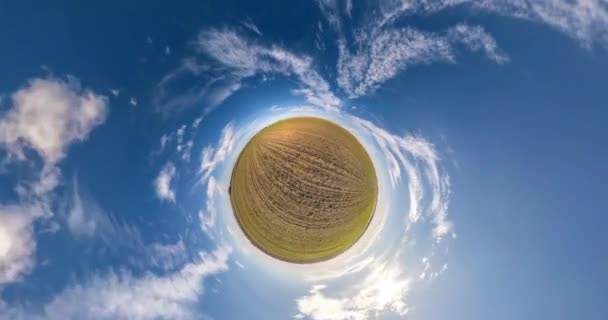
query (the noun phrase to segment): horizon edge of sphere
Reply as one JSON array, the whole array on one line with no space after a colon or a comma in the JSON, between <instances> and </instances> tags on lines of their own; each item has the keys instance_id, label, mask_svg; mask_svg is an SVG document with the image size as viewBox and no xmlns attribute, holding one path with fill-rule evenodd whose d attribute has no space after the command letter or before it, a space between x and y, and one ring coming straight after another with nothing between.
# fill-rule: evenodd
<instances>
[{"instance_id":1,"label":"horizon edge of sphere","mask_svg":"<svg viewBox=\"0 0 608 320\"><path fill-rule=\"evenodd\" d=\"M322 262L333 258L348 250L362 237L373 218L378 198L378 180L372 160L364 146L350 131L338 124L323 118L311 117L292 117L275 122L259 130L247 143L240 152L232 170L229 193L232 210L239 227L249 242L267 255L283 261L300 264Z\"/></svg>"}]
</instances>

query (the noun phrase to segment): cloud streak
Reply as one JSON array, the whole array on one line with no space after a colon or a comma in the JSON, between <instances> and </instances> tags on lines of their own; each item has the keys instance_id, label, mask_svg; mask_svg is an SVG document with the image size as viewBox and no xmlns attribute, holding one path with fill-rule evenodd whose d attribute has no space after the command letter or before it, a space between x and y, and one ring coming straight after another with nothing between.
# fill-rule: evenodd
<instances>
[{"instance_id":1,"label":"cloud streak","mask_svg":"<svg viewBox=\"0 0 608 320\"><path fill-rule=\"evenodd\" d=\"M127 319L136 320L159 319L200 319L201 315L193 308L204 293L204 279L228 270L227 262L231 252L231 247L221 246L211 253L201 252L198 260L187 264L177 271L162 276L147 272L139 277L127 271L115 272L94 276L84 283L71 285L55 296L43 307L41 312L7 306L0 301L0 315L6 315L12 319L97 319L101 320L110 319Z\"/></svg>"},{"instance_id":2,"label":"cloud streak","mask_svg":"<svg viewBox=\"0 0 608 320\"><path fill-rule=\"evenodd\" d=\"M354 121L371 135L380 148L388 163L389 173L393 187L395 187L401 179L402 168L407 175L407 184L410 202L409 210L407 215L409 223L416 223L425 212L434 224L433 233L436 240L440 241L443 236L452 232L452 224L447 218L447 211L450 191L449 176L440 172L438 161L439 157L433 145L424 139L409 135L401 137L390 133L384 129L377 126L371 122L357 117L353 117ZM430 203L426 208L422 207L424 196L425 184L429 187L431 195ZM424 172L419 172L421 167Z\"/></svg>"},{"instance_id":3,"label":"cloud streak","mask_svg":"<svg viewBox=\"0 0 608 320\"><path fill-rule=\"evenodd\" d=\"M198 52L206 55L231 72L234 78L240 80L259 75L272 75L293 76L300 82L301 88L294 90L294 94L304 96L310 104L330 109L339 107L341 102L331 91L329 84L316 70L312 58L295 54L279 46L263 46L231 30L222 30L213 29L203 31L199 34L194 46Z\"/></svg>"},{"instance_id":4,"label":"cloud streak","mask_svg":"<svg viewBox=\"0 0 608 320\"><path fill-rule=\"evenodd\" d=\"M200 175L201 173L201 183L207 182L217 167L223 162L233 149L237 141L240 136L240 132L235 127L233 122L229 123L222 129L221 136L216 146L209 145L204 148L201 154L201 160L199 170Z\"/></svg>"},{"instance_id":5,"label":"cloud streak","mask_svg":"<svg viewBox=\"0 0 608 320\"><path fill-rule=\"evenodd\" d=\"M578 41L583 47L590 48L594 45L608 46L608 38L606 31L608 27L608 6L604 0L432 0L417 0L413 1L392 1L384 2L380 7L381 16L379 20L381 25L393 23L401 17L422 14L430 15L438 12L456 8L472 9L475 13L490 14L496 14L509 17L528 20L546 25L557 30Z\"/></svg>"},{"instance_id":6,"label":"cloud streak","mask_svg":"<svg viewBox=\"0 0 608 320\"><path fill-rule=\"evenodd\" d=\"M442 33L421 31L412 27L402 28L382 28L372 25L355 32L356 44L349 44L345 37L340 37L338 41L339 56L337 67L337 84L352 98L360 97L372 93L381 85L412 66L427 65L438 62L449 63L455 62L457 53L456 45L461 45L472 51L480 51L487 55L491 61L501 64L507 62L509 58L498 47L494 38L481 27L460 24Z\"/></svg>"},{"instance_id":7,"label":"cloud streak","mask_svg":"<svg viewBox=\"0 0 608 320\"><path fill-rule=\"evenodd\" d=\"M321 12L337 35L337 44L339 52L337 67L337 83L351 99L371 94L384 83L412 66L425 65L440 62L455 63L459 47L463 47L471 51L483 53L492 61L500 65L509 61L508 55L500 49L495 39L481 26L473 26L460 23L442 32L430 32L410 27L398 27L401 23L400 18L416 15L430 15L456 8L464 8L478 14L494 14L541 23L559 31L576 40L585 48L592 48L595 44L608 48L608 4L601 0L576 0L572 1L552 0L529 1L525 0L444 0L388 1L377 4L370 3L362 24L353 23L352 30L345 27L344 21L350 18L350 14L346 14L341 1L329 0L319 0L318 4Z\"/></svg>"},{"instance_id":8,"label":"cloud streak","mask_svg":"<svg viewBox=\"0 0 608 320\"><path fill-rule=\"evenodd\" d=\"M168 162L161 170L154 182L155 190L157 195L160 200L171 202L175 202L175 192L172 186L172 181L176 174L176 167L172 162Z\"/></svg>"},{"instance_id":9,"label":"cloud streak","mask_svg":"<svg viewBox=\"0 0 608 320\"><path fill-rule=\"evenodd\" d=\"M308 294L296 300L299 313L294 317L298 319L331 320L363 320L373 317L378 318L381 312L390 311L402 316L406 315L409 311L405 301L409 290L410 282L404 274L401 267L397 264L375 263L367 269L367 276L358 284L352 287L340 297L331 297L323 292L327 287L326 285L314 285Z\"/></svg>"}]
</instances>

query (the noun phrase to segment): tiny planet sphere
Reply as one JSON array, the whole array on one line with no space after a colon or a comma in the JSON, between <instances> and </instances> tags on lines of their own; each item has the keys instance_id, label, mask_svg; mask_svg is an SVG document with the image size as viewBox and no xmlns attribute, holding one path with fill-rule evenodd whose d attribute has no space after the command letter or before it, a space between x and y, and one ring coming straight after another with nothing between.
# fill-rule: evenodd
<instances>
[{"instance_id":1,"label":"tiny planet sphere","mask_svg":"<svg viewBox=\"0 0 608 320\"><path fill-rule=\"evenodd\" d=\"M230 199L238 225L251 243L265 253L275 258L292 263L312 263L328 260L347 250L363 235L373 216L378 195L377 177L372 161L364 147L350 132L333 122L313 117L296 117L279 121L261 130L246 145L236 161L231 178Z\"/></svg>"}]
</instances>

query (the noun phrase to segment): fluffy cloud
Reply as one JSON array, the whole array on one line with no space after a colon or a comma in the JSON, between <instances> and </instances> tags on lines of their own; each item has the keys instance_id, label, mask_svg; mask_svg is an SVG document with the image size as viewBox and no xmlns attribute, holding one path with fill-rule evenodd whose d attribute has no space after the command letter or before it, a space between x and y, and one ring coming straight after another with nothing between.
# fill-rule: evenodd
<instances>
[{"instance_id":1,"label":"fluffy cloud","mask_svg":"<svg viewBox=\"0 0 608 320\"><path fill-rule=\"evenodd\" d=\"M35 204L12 205L8 206L0 205L0 288L5 284L18 281L34 267L34 253L36 248L36 244L33 235L32 225L33 221L47 214L47 210L43 205L34 203Z\"/></svg>"},{"instance_id":2,"label":"fluffy cloud","mask_svg":"<svg viewBox=\"0 0 608 320\"><path fill-rule=\"evenodd\" d=\"M174 164L169 161L161 170L157 178L155 179L154 184L157 196L162 200L173 202L175 202L175 193L171 186L172 181L176 173L176 168Z\"/></svg>"},{"instance_id":3,"label":"fluffy cloud","mask_svg":"<svg viewBox=\"0 0 608 320\"><path fill-rule=\"evenodd\" d=\"M368 275L355 287L351 288L340 297L330 297L322 291L327 289L326 285L314 285L308 294L296 300L299 313L294 317L300 319L327 320L361 320L368 319L372 316L379 319L382 312L389 311L403 316L409 312L405 301L409 290L410 282L404 274L399 265L383 263L374 263L368 270Z\"/></svg>"},{"instance_id":4,"label":"fluffy cloud","mask_svg":"<svg viewBox=\"0 0 608 320\"><path fill-rule=\"evenodd\" d=\"M57 165L66 155L68 147L76 142L85 140L93 128L101 124L105 119L107 112L107 98L82 89L74 78L67 81L51 78L47 79L33 79L25 86L12 94L8 110L0 116L0 148L6 152L7 157L6 161L19 163L35 161L28 150L36 153L43 164L38 177L33 183L25 185L21 182L15 187L22 201L9 205L0 204L0 285L19 280L33 268L36 245L33 233L33 223L39 219L51 216L49 193L60 183L61 173Z\"/></svg>"},{"instance_id":5,"label":"fluffy cloud","mask_svg":"<svg viewBox=\"0 0 608 320\"><path fill-rule=\"evenodd\" d=\"M105 275L96 276L84 283L70 286L49 301L39 313L19 308L12 308L0 302L0 315L4 315L10 319L109 319L127 319L134 320L157 319L198 319L202 316L193 311L193 307L199 300L204 293L204 279L228 270L227 262L231 252L231 248L223 246L210 253L201 253L198 261L186 264L179 270L162 276L150 273L140 276L136 276L126 271L120 272L111 272Z\"/></svg>"},{"instance_id":6,"label":"fluffy cloud","mask_svg":"<svg viewBox=\"0 0 608 320\"><path fill-rule=\"evenodd\" d=\"M67 82L57 79L34 79L25 87L12 94L12 105L8 112L0 117L0 144L8 151L11 158L22 161L26 160L25 150L32 149L41 157L47 166L52 166L65 157L67 147L77 141L84 141L92 129L104 122L107 112L107 97L99 96L88 90L82 90L75 80Z\"/></svg>"}]
</instances>

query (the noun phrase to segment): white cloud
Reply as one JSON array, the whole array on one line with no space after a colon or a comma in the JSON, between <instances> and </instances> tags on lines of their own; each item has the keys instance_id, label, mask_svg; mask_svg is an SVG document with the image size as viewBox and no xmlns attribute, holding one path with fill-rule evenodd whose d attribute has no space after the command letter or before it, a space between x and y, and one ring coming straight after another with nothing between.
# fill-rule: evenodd
<instances>
[{"instance_id":1,"label":"white cloud","mask_svg":"<svg viewBox=\"0 0 608 320\"><path fill-rule=\"evenodd\" d=\"M232 249L223 246L211 253L201 253L199 261L186 264L178 271L161 276L151 273L147 273L141 276L136 276L127 271L117 272L111 272L105 275L95 276L84 283L70 286L51 299L42 309L40 313L20 308L12 308L0 302L0 314L11 315L15 319L60 319L64 320L77 319L126 319L135 320L158 319L200 319L201 315L195 311L194 307L205 291L204 282L206 278L228 270L227 262Z\"/></svg>"},{"instance_id":2,"label":"white cloud","mask_svg":"<svg viewBox=\"0 0 608 320\"><path fill-rule=\"evenodd\" d=\"M562 32L572 38L577 40L583 47L590 48L596 44L608 48L608 3L604 0L512 0L508 1L488 0L476 2L471 0L471 3L475 8L504 15L531 20L545 24Z\"/></svg>"},{"instance_id":3,"label":"white cloud","mask_svg":"<svg viewBox=\"0 0 608 320\"><path fill-rule=\"evenodd\" d=\"M244 27L256 34L260 36L262 36L262 33L254 22L249 18L241 22Z\"/></svg>"},{"instance_id":4,"label":"white cloud","mask_svg":"<svg viewBox=\"0 0 608 320\"><path fill-rule=\"evenodd\" d=\"M213 229L215 225L217 213L215 206L215 200L216 196L222 196L224 191L222 188L213 176L210 176L207 182L206 203L206 210L199 210L199 218L201 226L201 229L211 237L213 238L214 234Z\"/></svg>"},{"instance_id":5,"label":"white cloud","mask_svg":"<svg viewBox=\"0 0 608 320\"><path fill-rule=\"evenodd\" d=\"M392 312L404 317L408 312L406 300L410 287L410 281L403 273L399 265L383 263L375 263L367 270L368 274L360 283L340 295L343 297L332 297L323 292L328 287L324 285L314 285L306 296L296 299L298 313L294 318L320 320L362 320L372 318L381 318L382 312Z\"/></svg>"},{"instance_id":6,"label":"white cloud","mask_svg":"<svg viewBox=\"0 0 608 320\"><path fill-rule=\"evenodd\" d=\"M337 81L340 87L351 97L359 97L374 91L381 84L394 77L400 72L413 65L428 64L439 61L452 61L454 57L449 41L444 37L435 34L422 32L411 28L378 31L360 35L362 42L361 46L353 54L349 48L346 42L343 38L339 44L338 76Z\"/></svg>"},{"instance_id":7,"label":"white cloud","mask_svg":"<svg viewBox=\"0 0 608 320\"><path fill-rule=\"evenodd\" d=\"M152 99L152 103L156 110L165 114L171 114L196 105L203 105L202 118L213 111L235 92L241 88L240 79L236 78L229 74L217 72L213 73L217 70L198 62L195 58L191 57L183 60L181 65L163 78L155 88ZM187 83L192 88L183 91L183 83ZM176 95L172 94L173 90L181 92Z\"/></svg>"},{"instance_id":8,"label":"white cloud","mask_svg":"<svg viewBox=\"0 0 608 320\"><path fill-rule=\"evenodd\" d=\"M219 140L215 145L209 145L204 148L201 154L201 161L199 170L200 176L200 183L206 186L206 199L204 209L199 210L198 215L202 231L212 238L216 237L215 236L214 228L217 216L216 205L216 197L225 195L225 189L213 175L218 166L222 164L232 151L241 133L235 129L233 122L229 122L223 129Z\"/></svg>"},{"instance_id":9,"label":"white cloud","mask_svg":"<svg viewBox=\"0 0 608 320\"><path fill-rule=\"evenodd\" d=\"M443 32L426 32L410 27L398 28L399 18L419 14L433 14L443 10L459 7L469 8L477 13L496 14L528 20L545 24L560 31L577 40L585 47L590 48L595 44L608 47L608 3L604 0L483 0L479 1L465 0L443 0L431 1L425 0L380 2L374 10L368 10L368 16L363 25L353 25L352 37L347 37L343 22L345 18L339 1L331 0L318 1L321 12L337 34L339 53L337 83L352 98L363 96L372 92L385 82L411 66L428 64L438 62L454 62L456 54L456 45L461 44L471 51L479 51L498 64L508 62L509 58L498 46L494 38L480 26L471 26L461 23Z\"/></svg>"},{"instance_id":10,"label":"white cloud","mask_svg":"<svg viewBox=\"0 0 608 320\"><path fill-rule=\"evenodd\" d=\"M160 146L158 150L153 153L155 154L159 154L165 151L167 147L175 141L175 149L180 158L185 162L189 162L191 158L191 152L194 145L194 138L192 135L192 131L187 131L188 127L184 124L176 130L169 133L163 134L160 139ZM191 128L195 128L194 123Z\"/></svg>"},{"instance_id":11,"label":"white cloud","mask_svg":"<svg viewBox=\"0 0 608 320\"><path fill-rule=\"evenodd\" d=\"M162 200L173 202L175 202L175 191L171 188L172 181L175 176L176 172L176 167L172 162L168 162L161 170L157 178L155 179L154 184L157 196Z\"/></svg>"},{"instance_id":12,"label":"white cloud","mask_svg":"<svg viewBox=\"0 0 608 320\"><path fill-rule=\"evenodd\" d=\"M33 149L49 164L55 164L64 157L67 146L74 142L85 140L92 128L102 123L105 119L107 111L107 101L105 97L96 95L90 91L81 89L77 82L73 81L68 83L57 79L34 79L25 87L12 94L12 106L8 113L4 114L0 120L0 143L14 156L21 160L25 160L24 150Z\"/></svg>"},{"instance_id":13,"label":"white cloud","mask_svg":"<svg viewBox=\"0 0 608 320\"><path fill-rule=\"evenodd\" d=\"M285 76L295 76L302 86L293 93L305 96L308 102L317 106L330 109L339 107L341 101L333 94L327 81L315 70L313 61L310 57L297 55L278 46L263 46L256 43L231 30L212 30L201 31L196 42L196 47L198 51L212 58L230 71L233 77L238 83L242 79L257 75L272 74L277 74Z\"/></svg>"},{"instance_id":14,"label":"white cloud","mask_svg":"<svg viewBox=\"0 0 608 320\"><path fill-rule=\"evenodd\" d=\"M508 61L507 55L498 47L494 38L481 27L459 24L443 33L433 32L424 32L410 27L406 28L381 28L371 25L355 34L357 43L353 52L344 37L339 40L339 56L337 68L338 74L337 83L352 98L366 95L374 91L385 82L411 66L432 64L438 62L454 62L456 58L456 44L461 44L469 50L483 52L493 61L497 63L504 63Z\"/></svg>"},{"instance_id":15,"label":"white cloud","mask_svg":"<svg viewBox=\"0 0 608 320\"><path fill-rule=\"evenodd\" d=\"M50 211L51 201L48 195L60 184L61 172L57 165L65 157L69 145L86 139L93 128L99 125L105 120L107 112L107 98L81 88L76 79L71 79L67 82L59 79L49 78L47 79L34 79L11 95L11 103L7 111L0 116L0 147L7 152L7 161L20 163L25 162L29 163L35 161L27 151L34 151L42 162L36 181L28 185L20 181L15 188L22 202L11 205L0 204L0 238L2 239L0 247L0 285L17 281L33 269L36 244L33 232L34 221L52 216Z\"/></svg>"},{"instance_id":16,"label":"white cloud","mask_svg":"<svg viewBox=\"0 0 608 320\"><path fill-rule=\"evenodd\" d=\"M65 216L65 220L70 231L74 235L78 237L97 237L109 245L116 246L122 245L133 246L142 244L138 233L134 228L125 225L121 225L106 212L101 207L94 199L81 190L76 176L72 183L71 198L67 207L67 212Z\"/></svg>"},{"instance_id":17,"label":"white cloud","mask_svg":"<svg viewBox=\"0 0 608 320\"><path fill-rule=\"evenodd\" d=\"M146 254L149 258L151 265L162 268L164 270L173 270L177 266L179 266L186 262L188 258L186 247L182 239L180 239L174 243L165 244L161 243L155 243L150 246L148 252Z\"/></svg>"},{"instance_id":18,"label":"white cloud","mask_svg":"<svg viewBox=\"0 0 608 320\"><path fill-rule=\"evenodd\" d=\"M393 22L400 17L416 14L432 14L444 10L456 7L468 7L482 13L491 13L543 23L577 40L583 46L589 48L595 44L608 46L608 5L605 0L416 0L412 1L386 2L380 7L382 25Z\"/></svg>"},{"instance_id":19,"label":"white cloud","mask_svg":"<svg viewBox=\"0 0 608 320\"><path fill-rule=\"evenodd\" d=\"M11 205L0 205L0 290L4 284L20 280L25 275L31 271L35 264L35 257L36 243L33 234L32 225L35 220L42 217L47 214L47 209L41 204L33 203L35 204Z\"/></svg>"},{"instance_id":20,"label":"white cloud","mask_svg":"<svg viewBox=\"0 0 608 320\"><path fill-rule=\"evenodd\" d=\"M439 157L433 145L424 139L409 135L403 136L395 135L377 126L371 122L357 117L352 117L353 121L367 131L379 146L388 163L389 174L393 188L401 178L401 169L405 170L407 177L407 183L409 195L409 206L408 217L409 223L415 223L427 212L434 226L433 233L436 240L440 241L443 236L452 232L453 226L447 217L450 190L449 177L446 173L441 173L438 162ZM431 192L430 203L423 202L426 184Z\"/></svg>"},{"instance_id":21,"label":"white cloud","mask_svg":"<svg viewBox=\"0 0 608 320\"><path fill-rule=\"evenodd\" d=\"M182 144L178 145L177 151L181 154L181 159L187 162L189 162L191 158L191 153L194 143L195 142L191 139L186 142Z\"/></svg>"},{"instance_id":22,"label":"white cloud","mask_svg":"<svg viewBox=\"0 0 608 320\"><path fill-rule=\"evenodd\" d=\"M94 234L97 228L97 221L91 215L98 215L98 208L87 208L85 211L80 195L77 181L74 178L72 204L70 210L68 211L67 222L68 226L73 233L80 235L85 235L90 236Z\"/></svg>"},{"instance_id":23,"label":"white cloud","mask_svg":"<svg viewBox=\"0 0 608 320\"><path fill-rule=\"evenodd\" d=\"M209 179L211 175L218 165L222 163L232 150L239 136L239 132L234 128L234 124L231 122L226 125L222 130L221 136L216 146L209 145L203 149L201 156L201 162L199 171L201 175L201 183L203 183Z\"/></svg>"},{"instance_id":24,"label":"white cloud","mask_svg":"<svg viewBox=\"0 0 608 320\"><path fill-rule=\"evenodd\" d=\"M499 48L494 38L481 27L479 26L472 26L465 24L459 24L448 30L448 36L451 41L457 43L459 42L463 44L473 51L481 51L485 53L487 57L498 64L502 64L508 62L509 60L508 56Z\"/></svg>"},{"instance_id":25,"label":"white cloud","mask_svg":"<svg viewBox=\"0 0 608 320\"><path fill-rule=\"evenodd\" d=\"M129 102L129 104L135 107L136 105L137 107L138 102L137 104L137 99L134 97L130 97Z\"/></svg>"},{"instance_id":26,"label":"white cloud","mask_svg":"<svg viewBox=\"0 0 608 320\"><path fill-rule=\"evenodd\" d=\"M297 55L277 45L269 46L260 45L253 40L233 30L223 29L210 29L200 32L194 43L194 49L199 56L184 59L181 65L162 79L157 86L152 100L157 110L164 112L176 112L188 107L198 104L203 104L202 118L212 112L229 97L243 87L243 80L257 76L263 79L276 75L295 78L301 86L291 92L295 94L304 96L309 103L329 109L340 107L341 101L332 92L329 84L316 70L312 58L304 55ZM196 83L193 87L185 92L177 95L168 95L172 86L178 86L181 90L183 83ZM255 24L245 21L245 27L257 34Z\"/></svg>"},{"instance_id":27,"label":"white cloud","mask_svg":"<svg viewBox=\"0 0 608 320\"><path fill-rule=\"evenodd\" d=\"M76 80L66 81L52 79L33 79L24 87L12 94L12 104L8 112L2 115L0 119L0 146L8 152L10 160L19 161L27 161L25 150L33 150L42 158L44 165L38 182L31 187L38 194L49 192L59 183L60 173L54 166L65 157L67 147L75 142L85 140L92 129L104 121L107 113L107 98L82 89Z\"/></svg>"},{"instance_id":28,"label":"white cloud","mask_svg":"<svg viewBox=\"0 0 608 320\"><path fill-rule=\"evenodd\" d=\"M321 12L331 26L333 28L341 32L342 30L342 20L341 16L342 14L342 10L340 10L340 0L317 0ZM348 14L350 17L350 10ZM348 8L348 5L344 6Z\"/></svg>"}]
</instances>

